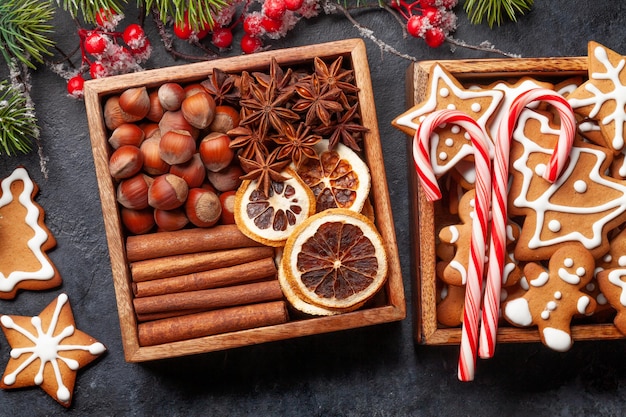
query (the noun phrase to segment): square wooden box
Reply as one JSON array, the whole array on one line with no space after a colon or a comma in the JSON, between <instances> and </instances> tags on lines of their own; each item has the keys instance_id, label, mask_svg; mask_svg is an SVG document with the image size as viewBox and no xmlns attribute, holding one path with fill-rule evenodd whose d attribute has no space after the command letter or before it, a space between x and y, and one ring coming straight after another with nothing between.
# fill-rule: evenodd
<instances>
[{"instance_id":1,"label":"square wooden box","mask_svg":"<svg viewBox=\"0 0 626 417\"><path fill-rule=\"evenodd\" d=\"M413 137L407 137L408 172L410 195L410 230L416 231L411 235L412 243L411 269L414 300L414 328L416 341L421 344L434 345L459 344L461 337L461 328L448 328L438 323L436 310L437 300L435 267L436 263L435 244L442 213L437 208L437 202L429 202L420 186L413 163L412 146ZM419 103L425 99L429 85L429 71L434 64L438 63L445 67L453 76L466 86L479 83L484 85L503 80L512 81L527 76L546 81L557 83L571 77L581 77L587 79L587 57L569 57L563 58L494 59L427 61L412 64L407 71L407 102L411 106ZM624 338L624 335L611 323L599 323L597 324L577 324L572 326L572 333L574 340L596 340ZM539 333L535 328L522 329L501 324L497 334L497 342L540 342Z\"/></svg>"},{"instance_id":2,"label":"square wooden box","mask_svg":"<svg viewBox=\"0 0 626 417\"><path fill-rule=\"evenodd\" d=\"M361 39L348 40L281 50L271 51L111 77L87 81L84 88L84 95L97 178L110 257L124 350L126 361L138 362L214 351L302 336L337 331L405 319L406 310L401 270L380 141L377 119L365 46ZM279 65L286 66L313 62L313 58L333 59L344 55L344 62L349 61L354 71L356 84L359 88L360 111L365 126L370 129L363 139L364 157L371 171L372 183L370 195L378 229L387 245L389 265L388 280L380 295L369 307L341 315L291 320L286 323L215 335L184 341L145 347L139 346L136 316L133 309L133 296L130 273L125 248L125 236L122 228L114 183L108 171L108 160L111 150L107 140L109 134L105 126L103 116L103 104L107 96L118 94L128 88L141 86L154 87L167 82L177 82L183 84L207 79L215 67L227 72L262 71L269 69L271 57L275 57Z\"/></svg>"}]
</instances>

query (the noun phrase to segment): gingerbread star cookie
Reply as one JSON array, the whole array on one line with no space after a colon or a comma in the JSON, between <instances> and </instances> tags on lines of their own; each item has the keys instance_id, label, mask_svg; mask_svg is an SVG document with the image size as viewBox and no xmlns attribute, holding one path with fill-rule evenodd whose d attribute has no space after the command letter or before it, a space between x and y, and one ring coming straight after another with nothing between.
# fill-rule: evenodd
<instances>
[{"instance_id":1,"label":"gingerbread star cookie","mask_svg":"<svg viewBox=\"0 0 626 417\"><path fill-rule=\"evenodd\" d=\"M570 94L567 99L574 111L584 116L597 121L608 148L616 152L623 149L625 143L624 135L626 124L626 59L621 55L595 42L588 42L588 80Z\"/></svg>"},{"instance_id":2,"label":"gingerbread star cookie","mask_svg":"<svg viewBox=\"0 0 626 417\"><path fill-rule=\"evenodd\" d=\"M504 95L502 91L496 90L475 88L467 89L457 80L440 64L434 64L430 70L429 77L429 88L426 99L392 121L393 126L410 135L414 135L421 123L427 115L437 110L446 109L455 109L463 112L475 120L484 132L488 133L487 124L499 105ZM436 128L430 140L433 172L438 176L448 172L462 160L473 157L473 148L470 140L465 131L455 124L449 124Z\"/></svg>"},{"instance_id":3,"label":"gingerbread star cookie","mask_svg":"<svg viewBox=\"0 0 626 417\"><path fill-rule=\"evenodd\" d=\"M44 222L44 210L33 200L38 192L38 186L33 182L25 169L19 166L10 176L1 181L0 208L0 263L0 299L13 299L19 289L30 290L42 290L54 288L60 285L62 280L55 266L50 259L47 252L56 246L56 241Z\"/></svg>"},{"instance_id":4,"label":"gingerbread star cookie","mask_svg":"<svg viewBox=\"0 0 626 417\"><path fill-rule=\"evenodd\" d=\"M0 324L8 342L11 347L10 358L0 382L0 389L11 389L28 387L37 385L63 406L69 407L72 401L77 371L93 361L107 350L104 345L85 333L76 329L73 314L66 294L61 294L37 316L32 317L4 315L0 317Z\"/></svg>"}]
</instances>

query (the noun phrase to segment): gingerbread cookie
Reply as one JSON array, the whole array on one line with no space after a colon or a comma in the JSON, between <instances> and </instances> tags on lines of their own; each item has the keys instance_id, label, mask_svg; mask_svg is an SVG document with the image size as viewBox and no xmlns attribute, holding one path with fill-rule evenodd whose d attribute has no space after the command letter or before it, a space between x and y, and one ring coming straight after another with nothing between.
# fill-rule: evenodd
<instances>
[{"instance_id":1,"label":"gingerbread cookie","mask_svg":"<svg viewBox=\"0 0 626 417\"><path fill-rule=\"evenodd\" d=\"M619 267L611 269L606 269L599 272L596 277L600 290L609 303L617 312L613 320L613 322L619 331L626 335L626 267Z\"/></svg>"},{"instance_id":2,"label":"gingerbread cookie","mask_svg":"<svg viewBox=\"0 0 626 417\"><path fill-rule=\"evenodd\" d=\"M13 299L19 289L32 290L42 290L54 288L60 285L62 281L59 273L47 254L49 250L56 246L56 240L44 223L44 210L33 200L38 191L38 187L31 179L25 169L20 167L1 182L0 209L0 239L3 243L0 247L0 299Z\"/></svg>"},{"instance_id":3,"label":"gingerbread cookie","mask_svg":"<svg viewBox=\"0 0 626 417\"><path fill-rule=\"evenodd\" d=\"M515 326L525 327L534 325L538 327L541 340L547 346L556 351L567 351L573 343L570 326L572 317L577 314L583 314L587 315L593 312L596 305L594 300L581 290L593 279L595 260L590 251L578 244L571 244L556 251L550 259L548 271L540 263L530 263L525 266L524 271L529 287L523 296L506 301L503 306L503 315L505 319Z\"/></svg>"},{"instance_id":4,"label":"gingerbread cookie","mask_svg":"<svg viewBox=\"0 0 626 417\"><path fill-rule=\"evenodd\" d=\"M508 205L510 215L525 216L519 241L515 249L516 260L547 260L559 248L578 241L598 258L609 250L608 232L626 221L626 182L606 175L613 155L604 148L577 140L571 148L568 164L555 183L550 183L541 177L551 156L558 137L558 126L551 122L550 115L526 109L521 113L511 146L512 176Z\"/></svg>"},{"instance_id":5,"label":"gingerbread cookie","mask_svg":"<svg viewBox=\"0 0 626 417\"><path fill-rule=\"evenodd\" d=\"M625 140L624 136L626 123L626 115L623 98L626 93L626 59L621 55L595 42L588 42L588 80L570 94L567 99L574 111L584 116L597 121L608 148L616 152L624 148Z\"/></svg>"},{"instance_id":6,"label":"gingerbread cookie","mask_svg":"<svg viewBox=\"0 0 626 417\"><path fill-rule=\"evenodd\" d=\"M0 389L14 389L38 385L49 395L66 408L71 405L77 370L92 362L107 350L104 345L85 333L76 329L73 314L66 294L61 294L37 316L32 317L4 315L0 317L0 324L11 348L10 357L0 383Z\"/></svg>"}]
</instances>

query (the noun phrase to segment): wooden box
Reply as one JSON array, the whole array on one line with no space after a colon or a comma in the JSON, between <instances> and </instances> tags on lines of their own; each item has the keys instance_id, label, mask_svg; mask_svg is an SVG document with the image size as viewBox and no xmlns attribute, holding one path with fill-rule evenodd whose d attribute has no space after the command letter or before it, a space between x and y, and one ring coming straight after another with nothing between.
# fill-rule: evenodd
<instances>
[{"instance_id":1,"label":"wooden box","mask_svg":"<svg viewBox=\"0 0 626 417\"><path fill-rule=\"evenodd\" d=\"M84 89L85 101L110 257L125 356L128 362L138 362L214 351L302 336L337 331L405 319L406 311L402 278L377 121L365 46L362 40L355 39L322 44L253 54L111 77L86 82ZM354 70L355 81L360 90L358 95L362 119L369 130L363 139L364 157L371 171L372 181L370 196L378 229L387 245L389 265L388 278L384 288L374 302L357 311L333 316L290 319L287 323L219 334L183 341L144 347L139 344L138 338L137 321L133 307L133 294L129 269L125 248L126 237L122 228L114 183L108 171L108 160L111 150L107 141L108 135L103 116L103 104L107 96L119 93L128 88L141 86L154 87L170 81L184 84L207 79L214 67L226 72L257 71L269 69L271 57L275 57L279 65L284 66L313 62L314 57L333 59L342 55Z\"/></svg>"},{"instance_id":2,"label":"wooden box","mask_svg":"<svg viewBox=\"0 0 626 417\"><path fill-rule=\"evenodd\" d=\"M416 341L421 344L434 345L459 344L461 339L461 329L442 326L437 319L436 307L437 303L435 242L438 235L438 226L443 220L437 207L437 203L428 201L419 183L413 162L412 137L407 136L408 171L410 195L410 229L415 231L411 237L412 250L411 265L414 300L414 328ZM571 77L580 77L587 80L587 57L570 57L564 58L497 59L426 61L413 64L407 71L407 101L411 106L420 103L425 99L429 85L429 71L434 64L439 63L466 87L473 84L487 85L497 81L513 81L526 76L555 84ZM615 339L624 337L610 321L605 323L583 324L572 325L572 333L574 340L592 340ZM498 328L497 342L540 342L538 330L534 327L522 329L502 324Z\"/></svg>"}]
</instances>

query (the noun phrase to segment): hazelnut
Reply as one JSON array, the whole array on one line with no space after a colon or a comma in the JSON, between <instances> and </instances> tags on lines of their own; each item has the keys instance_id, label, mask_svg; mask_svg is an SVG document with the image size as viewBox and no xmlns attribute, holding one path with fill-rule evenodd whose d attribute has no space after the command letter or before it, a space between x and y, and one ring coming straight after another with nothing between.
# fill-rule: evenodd
<instances>
[{"instance_id":1,"label":"hazelnut","mask_svg":"<svg viewBox=\"0 0 626 417\"><path fill-rule=\"evenodd\" d=\"M152 90L149 94L150 103L150 107L148 112L145 117L150 121L158 123L162 117L165 111L161 104L160 100L158 96L158 90Z\"/></svg>"},{"instance_id":2,"label":"hazelnut","mask_svg":"<svg viewBox=\"0 0 626 417\"><path fill-rule=\"evenodd\" d=\"M220 220L222 224L235 224L234 206L235 204L236 193L235 189L230 191L224 192L219 195L221 206L221 213Z\"/></svg>"},{"instance_id":3,"label":"hazelnut","mask_svg":"<svg viewBox=\"0 0 626 417\"><path fill-rule=\"evenodd\" d=\"M115 150L112 154L109 160L109 170L112 177L118 179L128 178L138 173L142 169L143 163L143 155L137 146L129 145L124 145Z\"/></svg>"},{"instance_id":4,"label":"hazelnut","mask_svg":"<svg viewBox=\"0 0 626 417\"><path fill-rule=\"evenodd\" d=\"M215 115L212 122L209 126L209 130L213 132L217 132L226 133L234 128L238 127L240 119L240 113L236 109L231 106L225 105L221 105L215 107Z\"/></svg>"},{"instance_id":5,"label":"hazelnut","mask_svg":"<svg viewBox=\"0 0 626 417\"><path fill-rule=\"evenodd\" d=\"M181 178L175 175L167 173L159 176L155 178L148 191L148 204L152 207L163 210L171 210L182 206L185 202L187 198L189 189L186 182Z\"/></svg>"},{"instance_id":6,"label":"hazelnut","mask_svg":"<svg viewBox=\"0 0 626 417\"><path fill-rule=\"evenodd\" d=\"M145 137L145 132L140 127L133 123L127 123L125 122L116 127L111 134L107 142L115 149L116 149L124 145L129 145L140 146Z\"/></svg>"},{"instance_id":7,"label":"hazelnut","mask_svg":"<svg viewBox=\"0 0 626 417\"><path fill-rule=\"evenodd\" d=\"M166 111L163 116L159 123L159 127L162 135L171 130L184 130L189 132L194 139L197 139L199 134L199 130L193 126L185 119L181 110L176 111Z\"/></svg>"},{"instance_id":8,"label":"hazelnut","mask_svg":"<svg viewBox=\"0 0 626 417\"><path fill-rule=\"evenodd\" d=\"M122 92L119 98L119 105L123 112L124 112L132 118L132 121L138 121L146 117L150 108L150 99L146 87L140 87L130 88Z\"/></svg>"},{"instance_id":9,"label":"hazelnut","mask_svg":"<svg viewBox=\"0 0 626 417\"><path fill-rule=\"evenodd\" d=\"M196 142L186 130L170 130L162 135L159 145L159 154L162 160L171 165L184 163L190 160L193 155L196 151Z\"/></svg>"},{"instance_id":10,"label":"hazelnut","mask_svg":"<svg viewBox=\"0 0 626 417\"><path fill-rule=\"evenodd\" d=\"M170 83L165 83L160 86L157 93L160 102L163 109L167 111L175 111L179 109L183 100L185 97L185 93L183 88L180 84L172 82L168 82Z\"/></svg>"},{"instance_id":11,"label":"hazelnut","mask_svg":"<svg viewBox=\"0 0 626 417\"><path fill-rule=\"evenodd\" d=\"M154 209L154 220L159 230L166 231L172 231L179 230L185 227L189 222L189 221L183 209L181 208L170 210Z\"/></svg>"},{"instance_id":12,"label":"hazelnut","mask_svg":"<svg viewBox=\"0 0 626 417\"><path fill-rule=\"evenodd\" d=\"M131 234L144 234L152 230L155 224L155 222L152 208L148 208L140 210L129 209L124 207L123 206L120 212L122 222Z\"/></svg>"},{"instance_id":13,"label":"hazelnut","mask_svg":"<svg viewBox=\"0 0 626 417\"><path fill-rule=\"evenodd\" d=\"M234 157L234 150L230 148L231 139L228 135L218 132L211 132L203 138L199 145L199 152L202 160L207 170L215 172L225 168L231 163Z\"/></svg>"},{"instance_id":14,"label":"hazelnut","mask_svg":"<svg viewBox=\"0 0 626 417\"><path fill-rule=\"evenodd\" d=\"M184 99L181 106L181 110L185 119L194 127L200 129L204 129L210 125L214 118L216 105L214 100L207 92L199 92Z\"/></svg>"},{"instance_id":15,"label":"hazelnut","mask_svg":"<svg viewBox=\"0 0 626 417\"><path fill-rule=\"evenodd\" d=\"M182 164L172 165L169 172L182 178L185 180L190 188L200 187L206 179L206 170L199 154L195 153L190 160Z\"/></svg>"},{"instance_id":16,"label":"hazelnut","mask_svg":"<svg viewBox=\"0 0 626 417\"><path fill-rule=\"evenodd\" d=\"M232 164L227 167L217 172L207 171L207 178L217 191L224 192L237 189L240 185L242 181L240 177L245 174L239 164Z\"/></svg>"},{"instance_id":17,"label":"hazelnut","mask_svg":"<svg viewBox=\"0 0 626 417\"><path fill-rule=\"evenodd\" d=\"M139 173L134 176L123 180L118 184L117 191L117 201L126 208L140 210L148 207L148 191L152 182L152 178L144 174Z\"/></svg>"},{"instance_id":18,"label":"hazelnut","mask_svg":"<svg viewBox=\"0 0 626 417\"><path fill-rule=\"evenodd\" d=\"M185 204L185 211L190 222L198 227L210 227L214 225L220 220L221 212L221 204L217 194L208 189L202 188L194 188L189 190L188 198Z\"/></svg>"},{"instance_id":19,"label":"hazelnut","mask_svg":"<svg viewBox=\"0 0 626 417\"><path fill-rule=\"evenodd\" d=\"M153 138L146 139L141 145L140 149L143 155L143 171L151 175L161 175L167 173L171 166L161 158L159 149L160 147L160 138L151 137Z\"/></svg>"}]
</instances>

